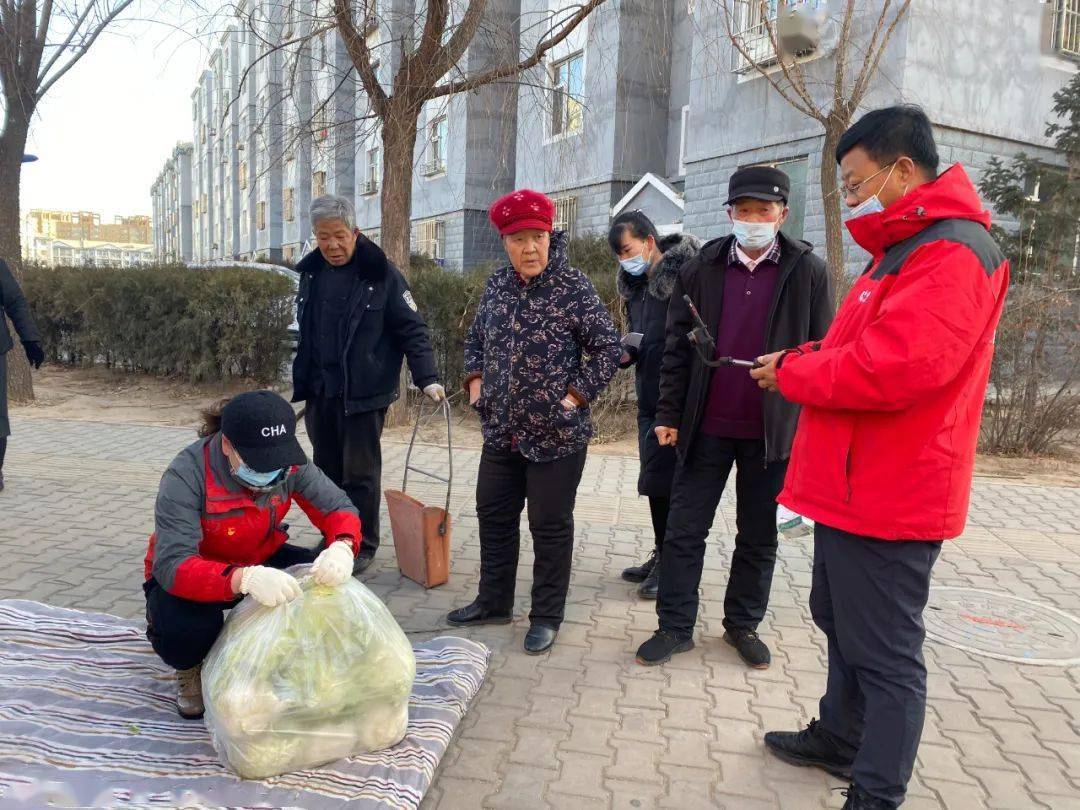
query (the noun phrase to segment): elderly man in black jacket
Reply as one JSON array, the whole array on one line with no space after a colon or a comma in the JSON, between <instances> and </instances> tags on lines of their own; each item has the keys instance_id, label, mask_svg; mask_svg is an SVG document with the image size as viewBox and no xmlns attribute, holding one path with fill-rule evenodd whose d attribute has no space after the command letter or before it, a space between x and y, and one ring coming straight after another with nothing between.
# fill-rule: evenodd
<instances>
[{"instance_id":1,"label":"elderly man in black jacket","mask_svg":"<svg viewBox=\"0 0 1080 810\"><path fill-rule=\"evenodd\" d=\"M7 437L11 434L7 403L7 370L6 354L15 346L4 315L10 318L22 343L30 364L39 369L45 358L40 335L31 315L26 298L6 263L0 260L0 492L5 488L2 471L7 445Z\"/></svg>"},{"instance_id":2,"label":"elderly man in black jacket","mask_svg":"<svg viewBox=\"0 0 1080 810\"><path fill-rule=\"evenodd\" d=\"M362 542L353 568L357 575L369 566L379 544L379 515L381 491L381 434L387 409L399 396L399 376L403 358L407 359L413 382L436 402L444 398L427 330L405 278L378 246L363 236L355 223L355 210L349 198L325 194L311 202L311 221L319 249L305 256L295 268L300 275L297 302L299 341L293 367L293 402L306 401L305 425L314 450L313 462L348 495L360 514Z\"/></svg>"},{"instance_id":3,"label":"elderly man in black jacket","mask_svg":"<svg viewBox=\"0 0 1080 810\"><path fill-rule=\"evenodd\" d=\"M638 649L637 662L655 666L692 647L706 539L731 469L736 466L736 535L724 605L724 638L752 668L768 668L772 656L755 631L767 608L777 549L776 498L782 488L799 409L775 393L763 392L744 367L705 365L723 357L751 360L767 352L823 338L833 317L832 295L825 265L806 242L792 240L778 230L787 215L789 178L773 167L750 167L736 171L730 179L727 200L733 235L709 242L682 270L670 300L655 431L661 446L675 445L678 457L664 547L660 559L660 578L657 602L659 630ZM690 297L716 343L712 357L686 337L695 325L683 295Z\"/></svg>"}]
</instances>

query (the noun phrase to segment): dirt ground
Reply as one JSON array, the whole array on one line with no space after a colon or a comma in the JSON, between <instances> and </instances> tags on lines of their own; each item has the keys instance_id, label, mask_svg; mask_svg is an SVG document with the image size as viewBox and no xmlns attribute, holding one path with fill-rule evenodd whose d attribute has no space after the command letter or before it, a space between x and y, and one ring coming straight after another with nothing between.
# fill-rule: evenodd
<instances>
[{"instance_id":1,"label":"dirt ground","mask_svg":"<svg viewBox=\"0 0 1080 810\"><path fill-rule=\"evenodd\" d=\"M52 418L111 423L195 427L198 421L198 410L219 398L243 391L248 386L196 385L144 375L120 373L99 368L90 369L46 366L34 374L36 400L33 404L11 406L15 415L22 418ZM978 456L975 474L1041 485L1080 486L1080 452L1073 448L1065 457L1024 459ZM459 447L478 447L481 442L478 424L473 413L456 408L452 420L453 445ZM589 452L618 455L636 454L636 440L632 434L618 439L595 444ZM439 419L426 419L420 433L422 441L433 444L445 442L445 428ZM389 427L384 435L388 441L408 442L411 426ZM280 391L287 396L284 386Z\"/></svg>"}]
</instances>

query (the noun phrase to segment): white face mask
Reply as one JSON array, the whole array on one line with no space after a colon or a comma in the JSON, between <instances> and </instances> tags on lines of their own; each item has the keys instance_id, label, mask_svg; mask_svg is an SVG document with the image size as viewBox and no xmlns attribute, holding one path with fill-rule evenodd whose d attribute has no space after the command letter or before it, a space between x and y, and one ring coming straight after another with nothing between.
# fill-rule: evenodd
<instances>
[{"instance_id":1,"label":"white face mask","mask_svg":"<svg viewBox=\"0 0 1080 810\"><path fill-rule=\"evenodd\" d=\"M648 267L648 262L645 258L644 254L627 259L620 260L620 265L623 271L632 276L640 276L645 273Z\"/></svg>"},{"instance_id":2,"label":"white face mask","mask_svg":"<svg viewBox=\"0 0 1080 810\"><path fill-rule=\"evenodd\" d=\"M777 222L751 222L739 220L732 220L732 232L740 246L745 249L756 250L764 248L771 244L776 235Z\"/></svg>"}]
</instances>

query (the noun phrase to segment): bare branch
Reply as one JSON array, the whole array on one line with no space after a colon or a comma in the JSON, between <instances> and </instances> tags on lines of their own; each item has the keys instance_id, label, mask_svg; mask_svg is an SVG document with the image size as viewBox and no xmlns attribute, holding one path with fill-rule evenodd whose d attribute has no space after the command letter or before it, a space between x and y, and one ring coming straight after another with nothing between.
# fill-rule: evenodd
<instances>
[{"instance_id":1,"label":"bare branch","mask_svg":"<svg viewBox=\"0 0 1080 810\"><path fill-rule=\"evenodd\" d=\"M43 68L34 73L41 78L45 77L67 50L80 30L83 24L95 8L96 0L92 0L87 6L72 26L66 37ZM47 9L43 9L42 18L38 33L39 40L44 44L48 34L48 23L44 12L48 10L51 16L51 0L46 3Z\"/></svg>"},{"instance_id":2,"label":"bare branch","mask_svg":"<svg viewBox=\"0 0 1080 810\"><path fill-rule=\"evenodd\" d=\"M760 75L764 77L777 92L793 107L805 115L824 124L825 116L814 104L808 105L799 98L790 94L787 89L780 85L773 74L751 56L741 38L734 30L733 12L725 0L723 4L723 15L728 38L739 53Z\"/></svg>"},{"instance_id":3,"label":"bare branch","mask_svg":"<svg viewBox=\"0 0 1080 810\"><path fill-rule=\"evenodd\" d=\"M427 0L425 22L417 48L403 59L394 84L396 93L398 87L414 88L413 77L414 69L420 69L425 84L434 82L438 75L432 76L431 66L436 57L442 53L442 38L446 28L449 11L449 0ZM484 4L485 0L474 0L472 4Z\"/></svg>"},{"instance_id":4,"label":"bare branch","mask_svg":"<svg viewBox=\"0 0 1080 810\"><path fill-rule=\"evenodd\" d=\"M436 59L431 72L436 82L459 63L475 36L487 4L487 0L472 0L455 31Z\"/></svg>"},{"instance_id":5,"label":"bare branch","mask_svg":"<svg viewBox=\"0 0 1080 810\"><path fill-rule=\"evenodd\" d=\"M876 73L882 56L890 41L895 29L908 10L912 0L903 0L902 4L882 36L875 52L874 47L877 33L881 27L884 17L880 19L862 68L855 82L850 98L851 110L857 108L868 89L870 80ZM882 14L890 4L886 2Z\"/></svg>"},{"instance_id":6,"label":"bare branch","mask_svg":"<svg viewBox=\"0 0 1080 810\"><path fill-rule=\"evenodd\" d=\"M37 92L37 97L40 98L87 53L89 49L104 30L110 24L125 10L132 4L133 0L121 0L96 26L89 34L88 38L83 42L64 66L41 86ZM44 78L43 74L40 78Z\"/></svg>"},{"instance_id":7,"label":"bare branch","mask_svg":"<svg viewBox=\"0 0 1080 810\"><path fill-rule=\"evenodd\" d=\"M546 54L563 41L596 9L607 0L588 0L558 31L539 42L529 57L519 62L503 65L465 79L445 83L433 88L424 98L431 99L472 90L510 76L518 74L534 67L541 62Z\"/></svg>"},{"instance_id":8,"label":"bare branch","mask_svg":"<svg viewBox=\"0 0 1080 810\"><path fill-rule=\"evenodd\" d=\"M793 59L790 68L785 61L772 21L765 12L765 2L761 0L762 17L774 52L777 56L777 62L783 74L801 100L810 108L817 109L818 105L808 90L805 83L805 72L797 59Z\"/></svg>"},{"instance_id":9,"label":"bare branch","mask_svg":"<svg viewBox=\"0 0 1080 810\"><path fill-rule=\"evenodd\" d=\"M386 113L388 97L377 77L371 53L364 35L357 29L351 6L350 0L334 0L334 16L337 27L351 59L359 74L367 96L375 112L382 118ZM361 0L360 7L365 19L369 13L369 0Z\"/></svg>"}]
</instances>

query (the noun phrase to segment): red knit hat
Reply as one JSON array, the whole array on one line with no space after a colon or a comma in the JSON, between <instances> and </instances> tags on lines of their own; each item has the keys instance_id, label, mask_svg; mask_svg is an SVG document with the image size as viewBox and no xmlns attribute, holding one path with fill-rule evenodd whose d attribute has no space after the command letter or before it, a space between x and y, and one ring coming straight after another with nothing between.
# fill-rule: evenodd
<instances>
[{"instance_id":1,"label":"red knit hat","mask_svg":"<svg viewBox=\"0 0 1080 810\"><path fill-rule=\"evenodd\" d=\"M494 202L489 209L489 218L499 234L503 236L527 229L535 229L552 232L555 209L554 203L545 194L529 189L520 189L503 196Z\"/></svg>"}]
</instances>

